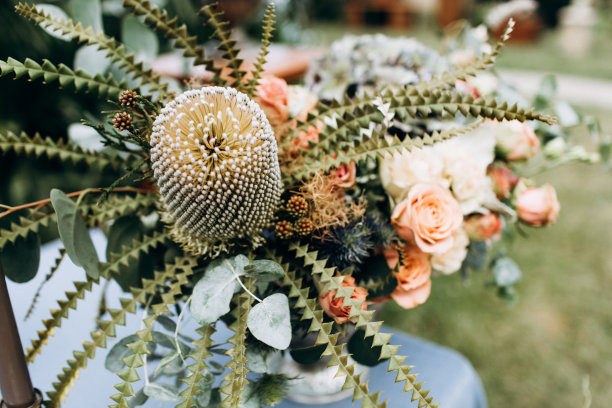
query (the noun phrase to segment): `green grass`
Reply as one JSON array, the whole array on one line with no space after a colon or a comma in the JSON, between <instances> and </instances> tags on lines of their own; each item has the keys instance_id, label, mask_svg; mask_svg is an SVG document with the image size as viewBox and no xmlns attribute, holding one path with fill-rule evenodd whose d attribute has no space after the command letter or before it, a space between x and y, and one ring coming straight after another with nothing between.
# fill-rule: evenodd
<instances>
[{"instance_id":1,"label":"green grass","mask_svg":"<svg viewBox=\"0 0 612 408\"><path fill-rule=\"evenodd\" d=\"M610 406L612 390L609 386L612 375L612 254L612 173L602 173L601 167L573 164L537 177L539 183L549 182L556 187L562 208L557 224L547 228L529 230L529 239L519 239L508 249L523 269L523 279L517 288L520 299L512 308L496 297L493 289L484 287L487 273L474 274L468 282L463 282L458 275L434 279L431 298L423 305L411 311L403 311L392 304L387 305L382 317L387 323L419 336L458 350L470 359L481 376L492 408L501 407L582 407L585 401L582 382L588 375L594 408ZM601 118L604 131L612 132L612 115L608 112L589 112Z\"/></svg>"}]
</instances>

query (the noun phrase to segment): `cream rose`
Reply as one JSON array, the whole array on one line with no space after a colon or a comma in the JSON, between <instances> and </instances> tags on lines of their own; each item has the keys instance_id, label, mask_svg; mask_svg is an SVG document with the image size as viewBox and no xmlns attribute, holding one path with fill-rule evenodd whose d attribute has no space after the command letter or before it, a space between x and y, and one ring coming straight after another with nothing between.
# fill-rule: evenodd
<instances>
[{"instance_id":1,"label":"cream rose","mask_svg":"<svg viewBox=\"0 0 612 408\"><path fill-rule=\"evenodd\" d=\"M505 120L499 123L495 134L497 143L497 151L508 160L521 160L531 158L537 153L540 143L533 129L526 123L522 123L516 120L508 121Z\"/></svg>"},{"instance_id":2,"label":"cream rose","mask_svg":"<svg viewBox=\"0 0 612 408\"><path fill-rule=\"evenodd\" d=\"M430 295L431 287L431 267L429 261L429 256L414 245L407 245L403 250L402 263L395 274L398 284L391 296L400 306L406 309L413 308L425 302ZM392 270L398 263L397 251L393 250L397 254L394 256L389 253L387 260ZM386 257L388 252L385 251Z\"/></svg>"},{"instance_id":3,"label":"cream rose","mask_svg":"<svg viewBox=\"0 0 612 408\"><path fill-rule=\"evenodd\" d=\"M453 273L459 270L467 254L467 247L469 244L469 239L467 234L461 227L454 231L454 239L452 247L446 251L432 254L431 261L432 268L437 272L446 275Z\"/></svg>"},{"instance_id":4,"label":"cream rose","mask_svg":"<svg viewBox=\"0 0 612 408\"><path fill-rule=\"evenodd\" d=\"M403 199L412 186L418 183L426 183L439 184L443 186L448 186L448 181L444 178L443 173L444 165L440 157L435 153L431 147L426 147L422 149L415 148L411 151L383 160L380 165L380 176L383 187L387 193L396 201Z\"/></svg>"},{"instance_id":5,"label":"cream rose","mask_svg":"<svg viewBox=\"0 0 612 408\"><path fill-rule=\"evenodd\" d=\"M316 94L315 94L303 86L294 85L288 87L287 102L289 113L291 118L296 118L304 122L307 118L307 114L314 109L318 101Z\"/></svg>"},{"instance_id":6,"label":"cream rose","mask_svg":"<svg viewBox=\"0 0 612 408\"><path fill-rule=\"evenodd\" d=\"M343 306L344 298L336 298L337 290L327 292L324 296L319 296L319 301L321 306L327 315L335 320L339 325L355 319L349 319L350 310L351 306ZM368 292L365 288L356 286L355 283L355 279L349 275L345 275L342 284L343 287L353 287L355 288L351 298L358 300L364 300L361 309L366 311L367 307L367 303L365 302Z\"/></svg>"},{"instance_id":7,"label":"cream rose","mask_svg":"<svg viewBox=\"0 0 612 408\"><path fill-rule=\"evenodd\" d=\"M521 191L518 193L516 202L519 218L523 221L533 226L541 226L550 224L555 222L560 210L560 205L554 188L550 184L546 184L538 188L521 188Z\"/></svg>"},{"instance_id":8,"label":"cream rose","mask_svg":"<svg viewBox=\"0 0 612 408\"><path fill-rule=\"evenodd\" d=\"M396 206L391 217L391 221L400 237L406 241L414 241L422 251L429 253L447 251L453 246L453 233L462 223L462 215L458 204L448 189L434 184L417 184L411 188L407 198Z\"/></svg>"}]
</instances>

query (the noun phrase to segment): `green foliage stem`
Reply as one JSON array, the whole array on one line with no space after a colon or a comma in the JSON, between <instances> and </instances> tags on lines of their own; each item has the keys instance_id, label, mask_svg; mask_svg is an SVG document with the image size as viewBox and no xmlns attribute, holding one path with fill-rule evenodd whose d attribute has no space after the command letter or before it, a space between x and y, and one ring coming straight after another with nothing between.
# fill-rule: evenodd
<instances>
[{"instance_id":1,"label":"green foliage stem","mask_svg":"<svg viewBox=\"0 0 612 408\"><path fill-rule=\"evenodd\" d=\"M256 88L261 77L261 73L263 72L263 66L266 62L266 57L268 53L268 48L271 43L272 34L275 28L275 8L274 3L269 3L265 12L263 22L261 43L262 43L259 54L254 64L254 69L251 71L252 77L248 82L247 93L250 97L254 97L256 93Z\"/></svg>"},{"instance_id":2,"label":"green foliage stem","mask_svg":"<svg viewBox=\"0 0 612 408\"><path fill-rule=\"evenodd\" d=\"M190 408L199 406L195 400L196 394L201 391L198 383L204 379L202 371L208 368L205 360L213 355L207 350L213 343L211 337L215 330L213 325L206 325L199 328L197 332L201 337L197 340L193 342L194 348L192 352L187 356L195 362L187 367L189 373L186 378L180 380L188 385L179 395L185 399L175 407L177 408Z\"/></svg>"},{"instance_id":3,"label":"green foliage stem","mask_svg":"<svg viewBox=\"0 0 612 408\"><path fill-rule=\"evenodd\" d=\"M155 5L148 0L123 0L123 6L132 10L133 13L138 16L144 16L145 23L157 30L163 32L166 38L174 40L174 47L184 50L182 55L186 58L194 58L194 65L205 65L206 69L218 75L221 73L221 69L214 66L213 59L205 57L205 52L203 47L197 45L197 37L188 35L186 24L178 25L178 16L170 19L166 10L161 10Z\"/></svg>"},{"instance_id":4,"label":"green foliage stem","mask_svg":"<svg viewBox=\"0 0 612 408\"><path fill-rule=\"evenodd\" d=\"M68 317L70 309L76 310L78 300L84 299L86 293L91 292L92 288L94 284L99 284L100 279L93 279L88 277L87 281L79 282L74 282L75 291L69 291L65 293L66 299L62 300L58 300L59 309L51 310L51 318L43 321L44 329L37 332L38 337L31 340L31 345L26 352L26 359L28 363L32 363L43 347L54 334L55 329L61 327L63 319ZM148 251L166 241L168 238L166 234L155 233L151 235L143 237L141 241L135 241L131 247L123 247L123 251L120 255L113 254L109 263L103 265L100 273L100 277L107 279L114 273L119 273L120 267L128 263L131 258L137 259L141 253L148 253Z\"/></svg>"},{"instance_id":5,"label":"green foliage stem","mask_svg":"<svg viewBox=\"0 0 612 408\"><path fill-rule=\"evenodd\" d=\"M225 365L229 370L228 374L224 377L226 384L220 388L221 393L225 395L221 403L221 408L232 408L240 406L242 396L246 382L246 378L248 371L246 367L246 346L245 341L247 329L247 318L251 308L253 300L250 294L245 291L242 291L234 296L237 305L231 310L231 315L235 320L229 327L235 334L227 340L232 346L226 353L232 359ZM248 281L244 283L249 290L253 289L252 282Z\"/></svg>"},{"instance_id":6,"label":"green foliage stem","mask_svg":"<svg viewBox=\"0 0 612 408\"><path fill-rule=\"evenodd\" d=\"M49 273L45 277L45 278L38 287L36 292L32 299L31 304L24 318L25 321L30 317L34 310L42 289L47 282L53 277L55 273L59 268L67 252L66 252L65 248L59 248L59 256L55 259L54 263L51 268Z\"/></svg>"},{"instance_id":7,"label":"green foliage stem","mask_svg":"<svg viewBox=\"0 0 612 408\"><path fill-rule=\"evenodd\" d=\"M99 329L90 333L91 341L85 341L83 344L83 351L73 351L74 359L67 362L68 366L63 368L61 373L57 375L58 381L52 384L53 390L47 393L53 407L59 407L67 395L70 387L79 375L80 370L86 367L88 360L93 359L97 348L104 348L108 337L115 337L116 325L125 325L125 321L127 313L136 313L138 303L145 304L147 296L155 295L159 287L164 287L167 280L173 278L173 274L168 271L174 271L175 269L171 267L167 267L163 273L156 273L153 280L143 279L143 288L131 288L131 298L120 298L121 308L117 309L112 308L108 309L110 320L99 320ZM181 265L192 261L180 260L176 264Z\"/></svg>"},{"instance_id":8,"label":"green foliage stem","mask_svg":"<svg viewBox=\"0 0 612 408\"><path fill-rule=\"evenodd\" d=\"M318 259L316 251L312 252L308 251L308 245L301 245L295 242L289 247L295 254L296 258L303 258L304 265L310 268L314 277L318 279L323 287L322 294L333 290L337 291L336 298L343 298L343 307L350 307L349 318L357 320L356 329L364 329L366 338L372 337L372 347L381 347L380 359L388 359L388 372L397 371L395 382L404 382L404 392L412 391L412 401L419 399L418 407L434 408L438 407L438 403L434 403L432 397L428 396L430 391L422 388L423 382L416 382L416 374L410 374L412 367L403 364L408 357L396 354L400 346L388 344L392 334L379 332L383 321L372 322L373 311L360 309L364 301L350 298L354 288L341 286L343 278L335 275L335 268L326 268L327 259Z\"/></svg>"},{"instance_id":9,"label":"green foliage stem","mask_svg":"<svg viewBox=\"0 0 612 408\"><path fill-rule=\"evenodd\" d=\"M379 393L370 394L367 382L362 383L361 374L355 374L355 364L348 361L348 355L343 353L344 343L337 344L339 333L332 334L333 322L324 322L324 313L317 299L309 297L309 288L303 286L302 278L297 278L295 271L291 270L289 264L282 264L285 271L285 276L283 280L283 285L289 288L288 298L295 300L294 308L298 309L302 320L311 320L309 332L317 332L318 336L315 344L327 346L321 356L331 356L329 366L338 366L337 376L345 376L345 381L343 385L343 389L353 388L353 401L363 399L362 408L386 407L386 402L378 403ZM282 259L276 257L276 261L280 263ZM336 278L341 281L342 277Z\"/></svg>"},{"instance_id":10,"label":"green foliage stem","mask_svg":"<svg viewBox=\"0 0 612 408\"><path fill-rule=\"evenodd\" d=\"M109 405L109 408L130 408L127 398L135 395L130 383L141 380L137 370L144 365L143 356L150 354L147 344L153 341L152 331L154 323L161 314L169 312L168 306L177 303L177 297L182 294L182 286L188 284L188 277L193 274L193 268L198 263L193 257L176 259L174 264L166 265L165 272L156 272L153 280L143 279L143 287L151 286L159 288L167 287L167 291L161 294L162 301L152 306L153 314L143 319L145 328L136 332L138 340L127 347L134 353L122 358L127 367L117 373L123 382L113 386L120 392L110 397L116 404ZM168 287L166 281L173 281ZM154 291L148 295L153 295Z\"/></svg>"},{"instance_id":11,"label":"green foliage stem","mask_svg":"<svg viewBox=\"0 0 612 408\"><path fill-rule=\"evenodd\" d=\"M125 46L112 37L108 37L103 33L95 33L91 27L85 28L80 23L74 24L73 20L66 20L59 18L55 18L35 6L24 3L19 3L16 7L17 13L27 18L32 20L38 25L58 31L76 41L80 43L86 43L89 45L96 45L98 49L106 51L106 55L112 63L116 63L135 79L139 80L142 85L148 85L150 92L159 92L163 99L167 91L167 84L161 83L160 76L156 74L150 69L145 69L143 62L136 62L134 53L128 53Z\"/></svg>"},{"instance_id":12,"label":"green foliage stem","mask_svg":"<svg viewBox=\"0 0 612 408\"><path fill-rule=\"evenodd\" d=\"M10 131L0 132L0 152L5 153L12 151L16 153L37 158L44 156L50 159L58 159L64 163L69 163L76 165L84 163L90 167L97 167L102 170L109 167L116 169L121 165L122 159L100 152L86 151L79 146L62 140L55 141L49 137L44 138L36 133L32 138L23 131L19 136Z\"/></svg>"},{"instance_id":13,"label":"green foliage stem","mask_svg":"<svg viewBox=\"0 0 612 408\"><path fill-rule=\"evenodd\" d=\"M231 39L231 31L228 27L230 22L223 20L223 12L217 12L215 4L210 4L205 6L200 10L199 14L206 16L208 18L207 23L213 30L213 34L210 38L217 38L220 42L218 48L223 53L222 57L227 60L227 68L230 69L229 76L235 79L229 86L233 87L241 91L245 91L242 81L246 72L240 69L243 60L237 57L240 51L236 46L236 41ZM215 83L224 82L220 76L221 72L215 72L211 82Z\"/></svg>"},{"instance_id":14,"label":"green foliage stem","mask_svg":"<svg viewBox=\"0 0 612 408\"><path fill-rule=\"evenodd\" d=\"M42 79L44 83L51 83L57 81L60 87L74 87L75 91L96 92L101 97L115 98L124 90L128 87L125 81L118 83L112 75L108 74L106 77L100 74L92 76L81 69L73 70L67 66L61 63L57 67L47 59L43 59L41 64L27 57L22 63L10 57L6 61L0 60L0 77L14 72L15 79L26 76L30 80Z\"/></svg>"}]
</instances>

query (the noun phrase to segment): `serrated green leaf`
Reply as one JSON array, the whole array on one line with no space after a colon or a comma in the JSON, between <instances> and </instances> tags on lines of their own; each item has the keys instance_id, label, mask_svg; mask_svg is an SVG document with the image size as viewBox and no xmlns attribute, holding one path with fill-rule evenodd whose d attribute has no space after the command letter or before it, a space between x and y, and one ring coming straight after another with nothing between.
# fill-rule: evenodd
<instances>
[{"instance_id":1,"label":"serrated green leaf","mask_svg":"<svg viewBox=\"0 0 612 408\"><path fill-rule=\"evenodd\" d=\"M123 363L123 358L132 354L133 354L127 346L129 344L136 342L138 339L137 335L133 334L119 340L109 351L106 357L105 362L105 368L113 373L117 373L126 367L124 361Z\"/></svg>"}]
</instances>

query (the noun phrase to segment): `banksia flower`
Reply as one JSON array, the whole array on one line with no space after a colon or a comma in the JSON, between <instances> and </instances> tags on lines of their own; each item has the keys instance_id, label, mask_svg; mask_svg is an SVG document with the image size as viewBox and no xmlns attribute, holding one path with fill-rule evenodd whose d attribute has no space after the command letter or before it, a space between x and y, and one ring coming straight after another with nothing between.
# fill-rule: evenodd
<instances>
[{"instance_id":1,"label":"banksia flower","mask_svg":"<svg viewBox=\"0 0 612 408\"><path fill-rule=\"evenodd\" d=\"M151 137L151 158L154 175L168 215L174 222L173 233L175 240L185 246L190 252L198 254L225 249L233 239L249 239L254 245L261 240L260 233L270 221L278 205L282 188L275 137L267 119L259 106L245 95L231 88L205 87L200 89L187 91L165 106L155 120Z\"/></svg>"},{"instance_id":2,"label":"banksia flower","mask_svg":"<svg viewBox=\"0 0 612 408\"><path fill-rule=\"evenodd\" d=\"M113 119L113 127L120 131L122 131L132 126L132 116L129 114L125 112L120 112L116 113Z\"/></svg>"},{"instance_id":3,"label":"banksia flower","mask_svg":"<svg viewBox=\"0 0 612 408\"><path fill-rule=\"evenodd\" d=\"M275 232L278 238L283 239L287 239L292 237L293 235L293 226L288 221L282 220L277 223L275 230Z\"/></svg>"},{"instance_id":4,"label":"banksia flower","mask_svg":"<svg viewBox=\"0 0 612 408\"><path fill-rule=\"evenodd\" d=\"M135 104L138 95L135 91L131 90L123 90L118 98L121 105L121 106L128 107L133 107Z\"/></svg>"},{"instance_id":5,"label":"banksia flower","mask_svg":"<svg viewBox=\"0 0 612 408\"><path fill-rule=\"evenodd\" d=\"M306 219L301 219L294 223L293 228L295 232L299 235L304 236L311 234L314 230L314 228L313 223Z\"/></svg>"},{"instance_id":6,"label":"banksia flower","mask_svg":"<svg viewBox=\"0 0 612 408\"><path fill-rule=\"evenodd\" d=\"M286 207L287 212L293 217L300 218L306 216L308 212L308 203L304 198L300 196L294 195L288 201Z\"/></svg>"}]
</instances>

